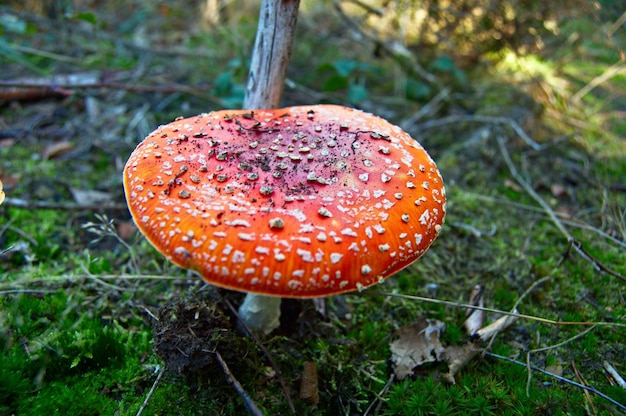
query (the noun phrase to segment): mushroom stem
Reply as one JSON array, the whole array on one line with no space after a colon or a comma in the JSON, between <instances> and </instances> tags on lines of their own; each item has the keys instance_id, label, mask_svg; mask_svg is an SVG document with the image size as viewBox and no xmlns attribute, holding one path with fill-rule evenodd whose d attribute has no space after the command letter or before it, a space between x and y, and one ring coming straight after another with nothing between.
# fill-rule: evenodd
<instances>
[{"instance_id":1,"label":"mushroom stem","mask_svg":"<svg viewBox=\"0 0 626 416\"><path fill-rule=\"evenodd\" d=\"M281 298L268 296L251 294L249 292L246 296L238 311L240 317L251 330L258 334L266 335L270 333L280 325L280 318Z\"/></svg>"},{"instance_id":2,"label":"mushroom stem","mask_svg":"<svg viewBox=\"0 0 626 416\"><path fill-rule=\"evenodd\" d=\"M281 100L288 66L290 59L300 0L262 0L255 42L252 54L251 63L244 102L244 109L250 110L257 109L278 108ZM256 333L268 334L279 326L281 299L277 297L269 297L260 295L248 294L239 310L240 317Z\"/></svg>"}]
</instances>

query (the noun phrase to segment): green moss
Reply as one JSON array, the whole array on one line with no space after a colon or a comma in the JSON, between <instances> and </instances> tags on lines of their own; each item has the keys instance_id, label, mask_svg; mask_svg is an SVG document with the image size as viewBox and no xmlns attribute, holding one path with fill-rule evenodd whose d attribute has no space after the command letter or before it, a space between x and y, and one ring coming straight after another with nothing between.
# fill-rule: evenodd
<instances>
[{"instance_id":1,"label":"green moss","mask_svg":"<svg viewBox=\"0 0 626 416\"><path fill-rule=\"evenodd\" d=\"M465 310L384 296L387 291L464 302L475 284L484 288L486 306L508 310L536 280L547 278L520 303L519 312L554 320L624 322L623 281L595 269L592 263L567 247L567 240L532 197L514 181L494 140L504 136L514 164L537 193L563 218L567 229L594 259L624 276L624 195L619 190L626 174L623 118L619 118L626 76L614 76L573 104L570 97L617 61L624 34L618 31L608 44L601 39L606 25L584 17L572 18L560 26L564 42L533 54L517 54L505 49L479 60L498 64L461 74L456 56L435 59L424 65L442 80L458 76L436 114L434 105L421 108L415 101L428 100L441 89L409 74L365 41L354 43L326 8L321 16L305 10L296 41L285 100L289 105L309 101L356 102L399 123L419 111L428 110L421 119L470 114L512 117L542 144L579 130L572 138L536 152L521 144L512 129L501 124L453 123L423 132L418 124L410 129L434 155L447 183L449 203L445 231L419 262L365 293L346 296L342 318L305 309L294 332L264 340L295 403L297 415L361 414L377 399L381 415L474 414L578 414L588 402L582 390L534 372L527 398L525 367L488 357L475 359L457 374L455 386L442 383L443 363L418 368L415 375L384 388L391 374L389 342L397 329L423 316L445 321L444 344L464 344ZM178 297L201 296L208 291L186 273L173 266L140 236L128 240L139 265L131 263L129 250L108 234L99 241L81 225L97 221L91 212L18 208L5 203L0 209L0 248L20 247L0 259L0 414L136 414L163 365L152 351L152 318L148 313ZM128 126L146 122L144 129L176 117L240 103L246 77L255 22L244 17L238 26L223 25L210 32L190 28L183 8L134 3L118 23L107 22L107 9L117 18L120 4L109 2L96 15L99 30L119 30L110 36L73 33L68 39L84 36L90 47L82 50L80 70L108 68L131 74L139 62L144 69L138 83L192 87L168 93L115 89L81 90L61 102L10 103L0 109L3 126L20 125L25 134L0 145L0 171L7 197L50 203L73 203L70 188L103 190L122 204L120 164L140 137ZM217 366L205 377L185 378L165 371L143 414L243 414L245 406ZM566 378L575 379L570 364L573 360L589 383L620 402L626 402L624 390L610 386L599 367L606 358L624 375L624 328L604 326L556 349L530 354L533 366L562 365ZM243 387L266 413L290 414L279 380L254 342L244 340L223 354ZM519 320L511 329L499 335L492 346L493 353L523 361L529 349L549 347L573 337L586 328ZM109 142L97 121L87 126L85 136L47 137L44 123L31 132L23 126L43 116L56 128L72 127L73 116L85 112L85 95L96 100L113 125L122 126L119 142ZM304 360L317 365L320 401L317 407L298 398ZM67 74L69 68L54 59L21 54L27 67ZM47 160L42 157L45 147L59 139L90 148ZM164 48L152 54L124 46L137 33L144 33ZM590 396L598 414L619 413L604 400ZM170 53L173 44L203 53L202 57ZM143 275L181 276L176 282L145 279ZM128 219L128 213L115 211L116 224ZM109 278L129 273L137 279ZM499 317L488 312L486 324ZM437 57L437 51L419 51Z\"/></svg>"}]
</instances>

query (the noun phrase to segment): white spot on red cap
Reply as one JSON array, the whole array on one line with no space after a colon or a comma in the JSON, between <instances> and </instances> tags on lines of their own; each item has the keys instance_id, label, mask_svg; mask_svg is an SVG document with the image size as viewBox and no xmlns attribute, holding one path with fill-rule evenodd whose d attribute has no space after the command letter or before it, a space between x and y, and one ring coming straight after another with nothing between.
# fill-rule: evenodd
<instances>
[{"instance_id":1,"label":"white spot on red cap","mask_svg":"<svg viewBox=\"0 0 626 416\"><path fill-rule=\"evenodd\" d=\"M332 264L336 264L340 262L343 256L343 254L337 253L331 253L330 255L330 259Z\"/></svg>"}]
</instances>

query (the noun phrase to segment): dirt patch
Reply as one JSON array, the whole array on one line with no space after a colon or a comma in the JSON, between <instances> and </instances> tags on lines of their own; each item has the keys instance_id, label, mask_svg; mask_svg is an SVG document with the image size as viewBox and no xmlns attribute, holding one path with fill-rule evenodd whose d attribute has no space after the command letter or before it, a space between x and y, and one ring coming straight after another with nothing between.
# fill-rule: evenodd
<instances>
[{"instance_id":1,"label":"dirt patch","mask_svg":"<svg viewBox=\"0 0 626 416\"><path fill-rule=\"evenodd\" d=\"M169 370L185 377L201 375L215 370L215 351L219 348L220 352L227 358L233 354L228 351L238 351L235 345L241 337L234 332L230 317L225 314L221 304L210 300L192 299L167 304L160 309L158 315L159 319L154 326L154 351L162 359Z\"/></svg>"}]
</instances>

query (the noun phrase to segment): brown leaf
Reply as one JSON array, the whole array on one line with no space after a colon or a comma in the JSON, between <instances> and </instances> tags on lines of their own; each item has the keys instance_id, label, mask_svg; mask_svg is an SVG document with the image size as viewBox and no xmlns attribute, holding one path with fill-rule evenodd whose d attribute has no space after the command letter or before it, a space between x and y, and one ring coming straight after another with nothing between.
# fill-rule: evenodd
<instances>
[{"instance_id":1,"label":"brown leaf","mask_svg":"<svg viewBox=\"0 0 626 416\"><path fill-rule=\"evenodd\" d=\"M54 143L45 147L42 151L42 158L46 160L53 159L61 156L74 148L76 146L72 143L68 142L57 142L59 143Z\"/></svg>"},{"instance_id":2,"label":"brown leaf","mask_svg":"<svg viewBox=\"0 0 626 416\"><path fill-rule=\"evenodd\" d=\"M0 141L0 148L8 148L14 146L17 141L16 139L12 138L2 138Z\"/></svg>"},{"instance_id":3,"label":"brown leaf","mask_svg":"<svg viewBox=\"0 0 626 416\"><path fill-rule=\"evenodd\" d=\"M469 342L462 346L456 346L454 345L446 347L441 357L448 365L449 372L445 374L442 377L451 384L455 384L455 376L467 363L471 361L474 357L482 349L473 343Z\"/></svg>"},{"instance_id":4,"label":"brown leaf","mask_svg":"<svg viewBox=\"0 0 626 416\"><path fill-rule=\"evenodd\" d=\"M301 399L308 401L313 405L317 405L319 403L319 399L318 376L315 362L308 361L304 363L303 372L301 380L300 393L299 395Z\"/></svg>"},{"instance_id":5,"label":"brown leaf","mask_svg":"<svg viewBox=\"0 0 626 416\"><path fill-rule=\"evenodd\" d=\"M509 189L511 189L517 192L521 192L522 190L518 183L509 179L506 179L504 182L504 186Z\"/></svg>"},{"instance_id":6,"label":"brown leaf","mask_svg":"<svg viewBox=\"0 0 626 416\"><path fill-rule=\"evenodd\" d=\"M431 319L419 318L415 323L401 328L396 332L396 340L390 343L391 359L396 377L400 380L413 373L414 368L425 363L438 360L444 350L439 338L440 334L445 328L445 324L440 321Z\"/></svg>"},{"instance_id":7,"label":"brown leaf","mask_svg":"<svg viewBox=\"0 0 626 416\"><path fill-rule=\"evenodd\" d=\"M119 236L122 240L127 241L136 234L137 230L136 226L135 226L134 222L130 221L124 221L116 223L116 230Z\"/></svg>"},{"instance_id":8,"label":"brown leaf","mask_svg":"<svg viewBox=\"0 0 626 416\"><path fill-rule=\"evenodd\" d=\"M75 188L70 188L73 197L77 205L82 206L89 206L99 204L104 204L112 202L112 197L110 193L93 190L87 190Z\"/></svg>"},{"instance_id":9,"label":"brown leaf","mask_svg":"<svg viewBox=\"0 0 626 416\"><path fill-rule=\"evenodd\" d=\"M567 190L563 185L559 184L553 184L551 185L550 186L550 190L553 196L559 198L567 195Z\"/></svg>"},{"instance_id":10,"label":"brown leaf","mask_svg":"<svg viewBox=\"0 0 626 416\"><path fill-rule=\"evenodd\" d=\"M547 372L558 376L562 376L563 374L563 366L559 364L555 364L557 365L550 365L546 366L545 371L547 371Z\"/></svg>"}]
</instances>

